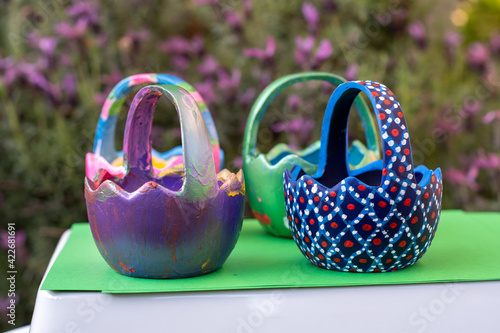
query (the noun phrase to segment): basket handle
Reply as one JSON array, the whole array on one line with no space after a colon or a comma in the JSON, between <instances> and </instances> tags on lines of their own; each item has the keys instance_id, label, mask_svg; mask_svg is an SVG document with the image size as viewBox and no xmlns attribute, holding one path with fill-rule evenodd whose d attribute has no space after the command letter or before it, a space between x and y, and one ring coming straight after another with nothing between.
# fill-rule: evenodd
<instances>
[{"instance_id":1,"label":"basket handle","mask_svg":"<svg viewBox=\"0 0 500 333\"><path fill-rule=\"evenodd\" d=\"M250 156L255 156L258 130L262 118L269 105L276 96L284 89L296 83L315 80L328 82L336 86L346 82L343 78L333 74L321 72L306 72L285 76L275 81L265 88L253 105L246 125L243 144L243 158ZM354 103L359 114L365 131L368 149L374 151L380 157L377 137L374 131L374 122L371 116L371 113L363 99L357 98Z\"/></svg>"},{"instance_id":2,"label":"basket handle","mask_svg":"<svg viewBox=\"0 0 500 333\"><path fill-rule=\"evenodd\" d=\"M407 125L399 103L392 91L382 84L370 81L356 81L342 84L333 93L328 103L322 127L322 135L318 170L314 177L319 178L323 176L326 170L333 175L348 175L347 148L347 123L351 105L361 91L367 95L375 111L379 129L382 137L383 163L381 187L388 180L392 179L407 180L416 182L414 174L410 140ZM344 156L346 163L339 163L339 156Z\"/></svg>"},{"instance_id":3,"label":"basket handle","mask_svg":"<svg viewBox=\"0 0 500 333\"><path fill-rule=\"evenodd\" d=\"M152 156L152 145L150 137L155 105L160 97L164 94L174 104L180 120L185 180L179 195L189 198L206 198L216 194L218 188L216 178L215 167L207 129L203 116L191 94L182 87L171 85L150 85L141 89L134 98L128 114L124 137L124 166L127 173L133 172L140 175L145 174L153 177Z\"/></svg>"},{"instance_id":4,"label":"basket handle","mask_svg":"<svg viewBox=\"0 0 500 333\"><path fill-rule=\"evenodd\" d=\"M147 73L134 75L121 80L113 89L108 96L102 108L96 131L93 153L102 156L107 160L111 162L118 156L115 146L115 135L116 125L121 107L129 93L134 89L145 83L164 85L177 85L185 89L192 95L201 111L207 127L213 152L217 170L220 170L221 159L218 134L213 120L211 114L201 96L190 84L175 76L164 74Z\"/></svg>"}]
</instances>

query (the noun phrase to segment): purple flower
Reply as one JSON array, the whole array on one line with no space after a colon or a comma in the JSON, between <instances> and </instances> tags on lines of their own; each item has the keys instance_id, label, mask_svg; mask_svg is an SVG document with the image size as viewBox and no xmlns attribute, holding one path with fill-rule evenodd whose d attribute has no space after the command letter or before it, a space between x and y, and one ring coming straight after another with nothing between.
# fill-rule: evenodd
<instances>
[{"instance_id":1,"label":"purple flower","mask_svg":"<svg viewBox=\"0 0 500 333\"><path fill-rule=\"evenodd\" d=\"M490 38L490 47L493 53L498 54L500 54L500 35L495 35Z\"/></svg>"},{"instance_id":2,"label":"purple flower","mask_svg":"<svg viewBox=\"0 0 500 333\"><path fill-rule=\"evenodd\" d=\"M61 84L67 96L71 99L75 97L76 97L77 89L76 77L72 74L66 74L63 78Z\"/></svg>"},{"instance_id":3,"label":"purple flower","mask_svg":"<svg viewBox=\"0 0 500 333\"><path fill-rule=\"evenodd\" d=\"M359 65L355 63L352 63L347 66L345 73L345 77L347 81L352 81L356 80L358 73L359 69Z\"/></svg>"},{"instance_id":4,"label":"purple flower","mask_svg":"<svg viewBox=\"0 0 500 333\"><path fill-rule=\"evenodd\" d=\"M444 178L452 184L463 185L468 187L472 190L477 192L481 187L476 181L478 176L479 170L476 166L472 166L467 170L460 170L456 168L452 168L448 170L444 173Z\"/></svg>"},{"instance_id":5,"label":"purple flower","mask_svg":"<svg viewBox=\"0 0 500 333\"><path fill-rule=\"evenodd\" d=\"M194 0L195 5L199 5L212 4L217 4L218 2L218 0Z\"/></svg>"},{"instance_id":6,"label":"purple flower","mask_svg":"<svg viewBox=\"0 0 500 333\"><path fill-rule=\"evenodd\" d=\"M442 131L440 132L447 133L456 133L460 131L461 129L461 124L454 119L456 118L448 118L447 115L448 112L444 111L441 111L436 121L435 128L436 128Z\"/></svg>"},{"instance_id":7,"label":"purple flower","mask_svg":"<svg viewBox=\"0 0 500 333\"><path fill-rule=\"evenodd\" d=\"M312 49L314 46L315 41L314 37L310 36L305 37L307 38L296 37L295 40L296 49L303 53L308 54L312 51Z\"/></svg>"},{"instance_id":8,"label":"purple flower","mask_svg":"<svg viewBox=\"0 0 500 333\"><path fill-rule=\"evenodd\" d=\"M273 57L275 53L276 48L276 44L274 39L271 35L267 39L266 43L266 47L264 50L255 48L252 48L243 50L243 54L247 57L250 58L254 58L262 60L271 60Z\"/></svg>"},{"instance_id":9,"label":"purple flower","mask_svg":"<svg viewBox=\"0 0 500 333\"><path fill-rule=\"evenodd\" d=\"M300 142L304 142L309 139L311 130L314 128L315 123L312 119L304 117L300 117L298 118L282 122L278 122L272 125L271 128L273 131L278 133L281 132L293 133L297 135ZM298 146L298 142L293 142L294 140L290 141Z\"/></svg>"},{"instance_id":10,"label":"purple flower","mask_svg":"<svg viewBox=\"0 0 500 333\"><path fill-rule=\"evenodd\" d=\"M246 19L250 19L252 15L253 7L253 5L251 0L243 0L243 8L245 16Z\"/></svg>"},{"instance_id":11,"label":"purple flower","mask_svg":"<svg viewBox=\"0 0 500 333\"><path fill-rule=\"evenodd\" d=\"M474 159L473 165L478 168L480 169L493 170L497 170L500 166L500 158L497 154L493 153L485 153L483 149L479 150L478 157Z\"/></svg>"},{"instance_id":12,"label":"purple flower","mask_svg":"<svg viewBox=\"0 0 500 333\"><path fill-rule=\"evenodd\" d=\"M198 67L198 70L202 75L207 76L214 74L219 68L220 67L219 63L216 58L211 55L205 55L202 62Z\"/></svg>"},{"instance_id":13,"label":"purple flower","mask_svg":"<svg viewBox=\"0 0 500 333\"><path fill-rule=\"evenodd\" d=\"M183 37L179 36L176 36L169 39L160 45L160 49L165 53L170 54L186 54L190 53L191 49L191 44L188 40Z\"/></svg>"},{"instance_id":14,"label":"purple flower","mask_svg":"<svg viewBox=\"0 0 500 333\"><path fill-rule=\"evenodd\" d=\"M470 67L474 69L483 70L485 69L490 58L489 50L485 45L479 42L475 42L470 44L468 48L467 55L467 60Z\"/></svg>"},{"instance_id":15,"label":"purple flower","mask_svg":"<svg viewBox=\"0 0 500 333\"><path fill-rule=\"evenodd\" d=\"M241 29L241 21L238 15L235 11L227 11L225 15L225 20L226 22L233 30L238 31Z\"/></svg>"},{"instance_id":16,"label":"purple flower","mask_svg":"<svg viewBox=\"0 0 500 333\"><path fill-rule=\"evenodd\" d=\"M447 31L444 36L444 43L447 57L450 62L453 60L456 50L460 45L462 43L463 39L462 35L454 31Z\"/></svg>"},{"instance_id":17,"label":"purple flower","mask_svg":"<svg viewBox=\"0 0 500 333\"><path fill-rule=\"evenodd\" d=\"M237 169L241 169L243 165L242 158L241 156L238 156L234 158L232 162L233 167Z\"/></svg>"},{"instance_id":18,"label":"purple flower","mask_svg":"<svg viewBox=\"0 0 500 333\"><path fill-rule=\"evenodd\" d=\"M78 20L83 20L87 23L91 25L96 25L99 21L99 7L97 3L85 1L78 1L70 6L66 11L69 16L77 19Z\"/></svg>"},{"instance_id":19,"label":"purple flower","mask_svg":"<svg viewBox=\"0 0 500 333\"><path fill-rule=\"evenodd\" d=\"M309 32L314 35L316 34L319 21L319 14L316 8L313 4L309 2L305 2L302 6L301 10L304 17L308 25L309 31Z\"/></svg>"},{"instance_id":20,"label":"purple flower","mask_svg":"<svg viewBox=\"0 0 500 333\"><path fill-rule=\"evenodd\" d=\"M420 49L425 49L427 46L426 30L425 27L421 21L415 21L415 22L409 25L407 29L408 32L411 38L413 38L416 42Z\"/></svg>"},{"instance_id":21,"label":"purple flower","mask_svg":"<svg viewBox=\"0 0 500 333\"><path fill-rule=\"evenodd\" d=\"M87 28L87 23L84 19L79 19L75 25L71 25L70 23L66 22L62 22L58 23L54 26L54 30L60 35L63 37L70 39L74 39L82 37L84 35Z\"/></svg>"},{"instance_id":22,"label":"purple flower","mask_svg":"<svg viewBox=\"0 0 500 333\"><path fill-rule=\"evenodd\" d=\"M292 112L297 110L301 104L302 102L302 100L300 96L295 94L291 94L287 99L287 103Z\"/></svg>"},{"instance_id":23,"label":"purple flower","mask_svg":"<svg viewBox=\"0 0 500 333\"><path fill-rule=\"evenodd\" d=\"M241 70L239 69L233 69L231 75L228 74L226 70L219 69L217 73L218 77L218 82L217 84L218 88L224 91L233 91L237 90L240 84L241 78Z\"/></svg>"},{"instance_id":24,"label":"purple flower","mask_svg":"<svg viewBox=\"0 0 500 333\"><path fill-rule=\"evenodd\" d=\"M245 107L250 106L255 96L256 92L255 88L248 88L243 94L239 95L238 100L239 98L240 103Z\"/></svg>"},{"instance_id":25,"label":"purple flower","mask_svg":"<svg viewBox=\"0 0 500 333\"><path fill-rule=\"evenodd\" d=\"M460 33L453 31L447 31L444 36L444 43L446 48L449 49L454 49L457 47L462 43L463 39L462 35Z\"/></svg>"},{"instance_id":26,"label":"purple flower","mask_svg":"<svg viewBox=\"0 0 500 333\"><path fill-rule=\"evenodd\" d=\"M204 101L205 101L207 105L212 103L212 102L216 101L217 97L217 96L213 88L215 83L211 80L207 80L207 81L196 84L195 85L196 90L197 90L202 97Z\"/></svg>"},{"instance_id":27,"label":"purple flower","mask_svg":"<svg viewBox=\"0 0 500 333\"><path fill-rule=\"evenodd\" d=\"M319 44L317 48L314 56L311 56L312 51L315 41L314 37L309 36L305 38L297 37L295 39L296 50L295 48L294 53L294 57L297 64L301 66L307 65L311 68L314 69L318 68L321 64L333 54L333 47L330 41L326 39L322 39Z\"/></svg>"},{"instance_id":28,"label":"purple flower","mask_svg":"<svg viewBox=\"0 0 500 333\"><path fill-rule=\"evenodd\" d=\"M187 56L183 55L174 55L171 59L171 60L173 67L177 69L177 70L184 71L189 67L189 59Z\"/></svg>"},{"instance_id":29,"label":"purple flower","mask_svg":"<svg viewBox=\"0 0 500 333\"><path fill-rule=\"evenodd\" d=\"M199 35L196 35L192 38L191 43L191 52L196 55L200 55L203 53L204 49L204 40L203 36Z\"/></svg>"},{"instance_id":30,"label":"purple flower","mask_svg":"<svg viewBox=\"0 0 500 333\"><path fill-rule=\"evenodd\" d=\"M294 51L294 57L297 64L301 66L305 64L309 60L312 49L314 46L315 41L314 37L310 36L309 36L305 38L297 37L295 39L295 43L296 47Z\"/></svg>"},{"instance_id":31,"label":"purple flower","mask_svg":"<svg viewBox=\"0 0 500 333\"><path fill-rule=\"evenodd\" d=\"M482 122L485 124L489 124L495 120L500 120L500 110L496 110L494 111L490 111L483 117Z\"/></svg>"},{"instance_id":32,"label":"purple flower","mask_svg":"<svg viewBox=\"0 0 500 333\"><path fill-rule=\"evenodd\" d=\"M461 115L465 117L469 117L476 114L482 110L483 106L483 102L477 99L469 98L471 97L466 97L463 101L463 108L461 109L460 114Z\"/></svg>"},{"instance_id":33,"label":"purple flower","mask_svg":"<svg viewBox=\"0 0 500 333\"><path fill-rule=\"evenodd\" d=\"M29 44L39 49L45 56L50 57L54 54L55 49L59 41L56 37L43 37L39 36L37 33L32 33L28 36L28 40Z\"/></svg>"},{"instance_id":34,"label":"purple flower","mask_svg":"<svg viewBox=\"0 0 500 333\"><path fill-rule=\"evenodd\" d=\"M324 61L330 57L333 53L333 47L330 41L326 39L322 39L317 49L315 59L317 63L320 63Z\"/></svg>"}]
</instances>

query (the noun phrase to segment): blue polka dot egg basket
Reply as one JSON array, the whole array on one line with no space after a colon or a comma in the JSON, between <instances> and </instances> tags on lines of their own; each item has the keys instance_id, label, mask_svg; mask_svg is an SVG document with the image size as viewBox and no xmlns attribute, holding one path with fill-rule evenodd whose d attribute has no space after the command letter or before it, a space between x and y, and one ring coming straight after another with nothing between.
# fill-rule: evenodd
<instances>
[{"instance_id":1,"label":"blue polka dot egg basket","mask_svg":"<svg viewBox=\"0 0 500 333\"><path fill-rule=\"evenodd\" d=\"M408 129L402 110L394 94L384 84L368 81L342 83L331 95L323 121L318 171L312 176L307 174L298 166L294 166L291 171L284 170L284 190L287 215L293 238L302 252L311 263L325 269L350 272L389 272L411 266L421 258L430 246L436 231L440 217L442 194L442 176L439 168L433 171L422 165L414 168ZM347 142L347 126L350 109L355 98L360 92L364 92L371 102L377 116L377 121L382 138L383 160L376 161L362 168L350 171L346 160Z\"/></svg>"}]
</instances>

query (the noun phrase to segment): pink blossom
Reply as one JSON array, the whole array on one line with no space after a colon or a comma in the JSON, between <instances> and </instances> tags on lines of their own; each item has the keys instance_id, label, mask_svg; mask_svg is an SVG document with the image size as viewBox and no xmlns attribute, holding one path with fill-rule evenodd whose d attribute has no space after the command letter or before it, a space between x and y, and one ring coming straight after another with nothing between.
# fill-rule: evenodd
<instances>
[{"instance_id":1,"label":"pink blossom","mask_svg":"<svg viewBox=\"0 0 500 333\"><path fill-rule=\"evenodd\" d=\"M320 17L318 12L316 8L313 4L309 2L305 2L302 6L301 10L304 17L308 25L310 32L314 34L316 32Z\"/></svg>"},{"instance_id":2,"label":"pink blossom","mask_svg":"<svg viewBox=\"0 0 500 333\"><path fill-rule=\"evenodd\" d=\"M482 121L484 124L488 124L494 121L495 120L500 120L500 110L496 110L494 111L490 111L483 117Z\"/></svg>"}]
</instances>

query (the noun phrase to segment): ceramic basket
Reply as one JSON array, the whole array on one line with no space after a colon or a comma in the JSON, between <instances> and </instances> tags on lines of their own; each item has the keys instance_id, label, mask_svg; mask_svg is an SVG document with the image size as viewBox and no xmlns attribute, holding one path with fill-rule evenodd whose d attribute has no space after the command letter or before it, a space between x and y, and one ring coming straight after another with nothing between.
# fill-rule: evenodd
<instances>
[{"instance_id":1,"label":"ceramic basket","mask_svg":"<svg viewBox=\"0 0 500 333\"><path fill-rule=\"evenodd\" d=\"M314 80L328 82L336 86L346 81L334 74L315 72L310 72L285 76L272 83L262 92L253 105L248 119L244 136L243 149L243 168L248 191L249 202L254 215L268 232L274 235L284 237L291 237L285 212L285 205L282 194L283 170L291 168L295 163L311 174L316 171L318 164L320 143L316 142L302 151L293 150L285 144L278 144L266 154L259 152L256 147L258 130L261 119L272 100L282 90L296 83ZM364 146L361 142L355 141L350 151L349 160L355 169L379 158L378 142L374 130L374 122L366 105L362 99L356 99L354 103L363 124L368 147Z\"/></svg>"},{"instance_id":2,"label":"ceramic basket","mask_svg":"<svg viewBox=\"0 0 500 333\"><path fill-rule=\"evenodd\" d=\"M85 195L90 225L95 242L102 256L113 269L122 274L134 277L159 278L181 278L209 273L221 267L233 249L241 230L244 206L244 184L242 170L236 175L224 170L216 174L212 147L203 115L191 94L181 87L169 85L160 86L150 85L140 90L134 98L127 119L124 137L124 176L115 176L101 169L94 181L85 177ZM156 174L152 164L151 144L150 137L154 107L161 95L167 96L175 106L180 119L182 140L183 172L160 176Z\"/></svg>"},{"instance_id":3,"label":"ceramic basket","mask_svg":"<svg viewBox=\"0 0 500 333\"><path fill-rule=\"evenodd\" d=\"M123 153L115 149L115 134L116 126L120 110L128 95L134 90L145 84L172 85L176 85L187 90L196 101L198 106L201 111L207 127L213 152L216 171L219 172L222 168L224 164L224 153L219 147L219 141L216 128L210 113L200 94L188 83L172 75L148 73L149 74L137 74L124 79L117 84L110 93L105 102L102 108L96 131L94 143L93 153L88 153L86 157L86 175L91 179L95 176L97 171L102 168L115 175L119 175L123 176L124 172L123 165ZM178 146L166 152L162 153L152 150L153 162L153 166L158 173L163 172L167 173L178 164L182 163L182 147Z\"/></svg>"},{"instance_id":4,"label":"ceramic basket","mask_svg":"<svg viewBox=\"0 0 500 333\"><path fill-rule=\"evenodd\" d=\"M429 248L437 228L441 210L442 180L440 168L433 171L424 166L413 167L409 133L403 113L393 93L382 84L367 81L344 83L337 88L329 101L323 123L318 171L312 176L298 165L284 172L284 189L287 214L294 240L307 259L316 266L332 270L360 272L385 272L405 268L417 262ZM346 157L346 128L350 107L359 92L364 92L369 98L374 108L382 138L383 160L374 162L363 168L350 172Z\"/></svg>"}]
</instances>

